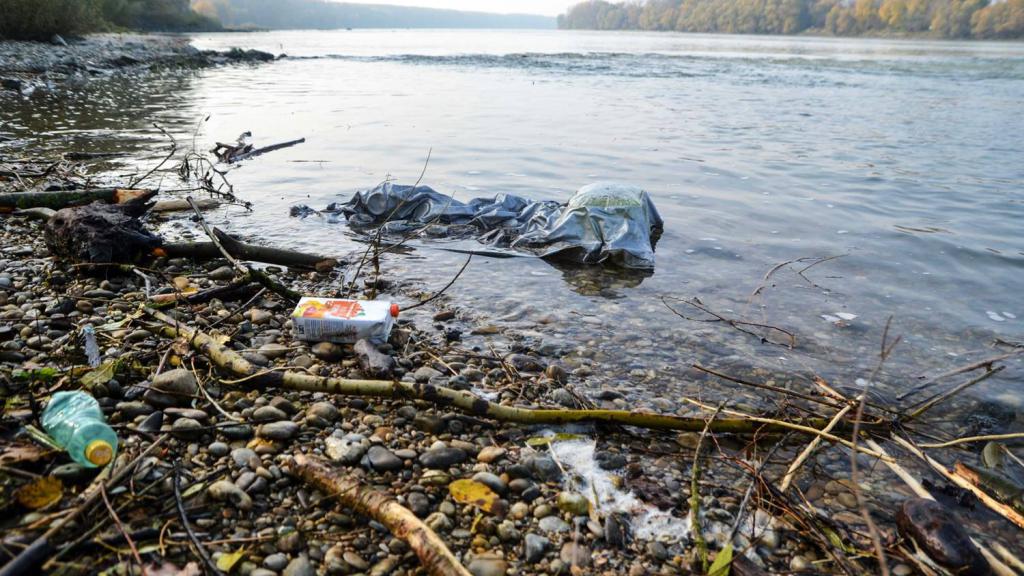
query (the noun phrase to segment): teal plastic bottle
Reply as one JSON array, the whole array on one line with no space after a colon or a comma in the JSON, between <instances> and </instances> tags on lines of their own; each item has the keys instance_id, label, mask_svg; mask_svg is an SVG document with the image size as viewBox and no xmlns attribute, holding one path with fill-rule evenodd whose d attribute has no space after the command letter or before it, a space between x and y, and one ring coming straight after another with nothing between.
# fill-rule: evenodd
<instances>
[{"instance_id":1,"label":"teal plastic bottle","mask_svg":"<svg viewBox=\"0 0 1024 576\"><path fill-rule=\"evenodd\" d=\"M83 392L59 392L53 395L42 416L41 422L45 431L63 448L67 451L73 460L84 466L92 468L104 466L114 460L118 443L116 434L105 421L101 408L93 397Z\"/></svg>"}]
</instances>

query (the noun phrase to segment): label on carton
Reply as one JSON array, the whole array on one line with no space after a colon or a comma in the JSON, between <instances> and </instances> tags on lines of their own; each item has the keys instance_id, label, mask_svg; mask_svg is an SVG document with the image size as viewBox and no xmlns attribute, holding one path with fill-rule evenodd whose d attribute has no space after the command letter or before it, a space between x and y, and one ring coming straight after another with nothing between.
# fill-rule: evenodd
<instances>
[{"instance_id":1,"label":"label on carton","mask_svg":"<svg viewBox=\"0 0 1024 576\"><path fill-rule=\"evenodd\" d=\"M338 343L352 343L365 338L378 344L386 341L395 322L392 303L385 301L368 301L309 297L302 297L291 316L296 336L299 340L320 342L327 341Z\"/></svg>"}]
</instances>

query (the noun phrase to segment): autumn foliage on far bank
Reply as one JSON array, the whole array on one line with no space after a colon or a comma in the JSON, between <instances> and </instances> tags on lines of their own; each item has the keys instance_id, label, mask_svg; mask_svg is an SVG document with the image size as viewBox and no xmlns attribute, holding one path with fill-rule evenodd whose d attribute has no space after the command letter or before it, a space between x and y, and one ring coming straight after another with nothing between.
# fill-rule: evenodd
<instances>
[{"instance_id":1,"label":"autumn foliage on far bank","mask_svg":"<svg viewBox=\"0 0 1024 576\"><path fill-rule=\"evenodd\" d=\"M573 29L629 29L692 32L764 34L794 34L812 32L842 36L873 35L911 35L953 39L1004 39L1024 37L1024 0L681 0L650 0L640 3L611 3L604 0L588 0L573 7L558 20L559 27Z\"/></svg>"},{"instance_id":2,"label":"autumn foliage on far bank","mask_svg":"<svg viewBox=\"0 0 1024 576\"><path fill-rule=\"evenodd\" d=\"M3 0L0 16L0 38L36 40L49 40L54 34L73 35L94 32L131 29L137 30L176 31L219 29L218 23L193 11L188 0Z\"/></svg>"}]
</instances>

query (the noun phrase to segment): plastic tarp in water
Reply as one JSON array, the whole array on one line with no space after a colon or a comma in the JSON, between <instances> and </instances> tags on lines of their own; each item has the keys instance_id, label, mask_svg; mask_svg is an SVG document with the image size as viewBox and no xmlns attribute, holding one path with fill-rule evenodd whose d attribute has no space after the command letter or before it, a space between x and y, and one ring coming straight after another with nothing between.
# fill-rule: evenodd
<instances>
[{"instance_id":1,"label":"plastic tarp in water","mask_svg":"<svg viewBox=\"0 0 1024 576\"><path fill-rule=\"evenodd\" d=\"M385 226L385 231L398 233L441 226L453 235L465 235L468 231L487 244L528 252L542 257L592 264L612 264L628 268L652 269L655 263L654 248L664 224L648 193L635 186L606 183L590 184L580 189L564 204L552 201L534 201L512 195L500 194L492 198L476 198L464 203L425 186L412 186L384 183L370 190L358 192L348 203L329 205L328 212L341 212L354 227Z\"/></svg>"}]
</instances>

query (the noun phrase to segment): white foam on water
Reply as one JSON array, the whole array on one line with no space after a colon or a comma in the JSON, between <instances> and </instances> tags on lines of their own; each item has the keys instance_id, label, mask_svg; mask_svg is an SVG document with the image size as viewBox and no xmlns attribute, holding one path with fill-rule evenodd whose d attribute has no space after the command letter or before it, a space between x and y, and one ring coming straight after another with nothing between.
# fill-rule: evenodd
<instances>
[{"instance_id":1,"label":"white foam on water","mask_svg":"<svg viewBox=\"0 0 1024 576\"><path fill-rule=\"evenodd\" d=\"M986 311L987 316L992 320L998 322L1002 322L1007 320L994 311Z\"/></svg>"},{"instance_id":2,"label":"white foam on water","mask_svg":"<svg viewBox=\"0 0 1024 576\"><path fill-rule=\"evenodd\" d=\"M552 442L549 447L553 455L568 473L567 488L577 491L588 498L599 513L615 512L628 514L631 519L635 537L644 540L659 540L665 542L687 541L690 533L689 517L679 518L646 503L641 500L631 491L624 491L615 486L612 475L598 466L595 458L596 442L592 440L566 440ZM572 482L572 476L579 476L580 482Z\"/></svg>"}]
</instances>

